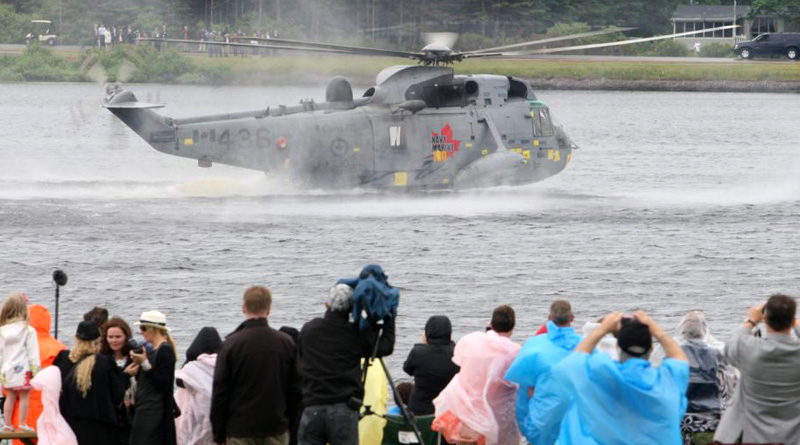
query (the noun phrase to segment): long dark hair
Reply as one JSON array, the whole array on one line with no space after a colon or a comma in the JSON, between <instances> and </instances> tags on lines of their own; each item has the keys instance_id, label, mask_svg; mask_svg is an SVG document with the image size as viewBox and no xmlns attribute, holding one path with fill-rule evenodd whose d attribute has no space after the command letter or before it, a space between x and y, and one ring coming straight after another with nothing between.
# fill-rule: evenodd
<instances>
[{"instance_id":1,"label":"long dark hair","mask_svg":"<svg viewBox=\"0 0 800 445\"><path fill-rule=\"evenodd\" d=\"M102 342L101 354L113 355L114 353L109 346L106 335L109 328L113 328L115 327L121 329L126 337L122 350L123 356L127 357L129 355L130 349L128 342L132 337L132 332L130 327L124 319L114 316L101 326Z\"/></svg>"}]
</instances>

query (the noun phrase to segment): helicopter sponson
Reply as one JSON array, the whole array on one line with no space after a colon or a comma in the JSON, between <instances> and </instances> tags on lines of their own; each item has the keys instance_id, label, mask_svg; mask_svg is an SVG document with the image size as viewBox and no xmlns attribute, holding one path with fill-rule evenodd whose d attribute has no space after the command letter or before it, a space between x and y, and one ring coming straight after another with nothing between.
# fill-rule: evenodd
<instances>
[{"instance_id":1,"label":"helicopter sponson","mask_svg":"<svg viewBox=\"0 0 800 445\"><path fill-rule=\"evenodd\" d=\"M527 82L511 77L492 75L456 75L448 66L398 66L385 69L378 75L376 84L356 99L346 78L336 77L329 81L324 104L306 100L295 106L279 106L250 111L177 119L161 116L153 111L158 105L138 102L132 93L117 87L109 89L104 105L154 148L164 153L196 160L202 168L218 163L284 175L294 184L325 188L427 189L480 187L527 184L553 176L566 168L575 146L560 126L554 124L548 107L538 100Z\"/></svg>"}]
</instances>

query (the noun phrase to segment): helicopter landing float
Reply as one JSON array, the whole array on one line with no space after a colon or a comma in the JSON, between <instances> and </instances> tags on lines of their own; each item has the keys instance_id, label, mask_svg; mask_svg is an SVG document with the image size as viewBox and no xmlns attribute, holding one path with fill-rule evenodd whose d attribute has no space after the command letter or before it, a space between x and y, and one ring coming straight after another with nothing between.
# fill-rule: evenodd
<instances>
[{"instance_id":1,"label":"helicopter landing float","mask_svg":"<svg viewBox=\"0 0 800 445\"><path fill-rule=\"evenodd\" d=\"M549 108L537 99L529 84L517 78L492 75L455 75L452 68L445 66L392 66L379 73L375 86L368 89L362 97L354 98L349 82L340 76L329 80L325 103L303 102L297 106L281 106L245 112L181 119L160 116L151 109L160 105L140 103L131 92L115 88L110 89L105 106L159 152L197 160L200 167L210 167L216 163L286 175L295 183L324 188L463 188L526 184L555 175L566 167L576 147L561 127L553 122Z\"/></svg>"}]
</instances>

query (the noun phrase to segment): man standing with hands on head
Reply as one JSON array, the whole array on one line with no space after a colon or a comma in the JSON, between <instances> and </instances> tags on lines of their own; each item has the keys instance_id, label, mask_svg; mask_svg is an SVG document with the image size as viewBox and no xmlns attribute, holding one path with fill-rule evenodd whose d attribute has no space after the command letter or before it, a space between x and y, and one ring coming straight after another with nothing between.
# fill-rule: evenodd
<instances>
[{"instance_id":1,"label":"man standing with hands on head","mask_svg":"<svg viewBox=\"0 0 800 445\"><path fill-rule=\"evenodd\" d=\"M589 445L631 443L655 443L667 445L682 445L680 424L687 407L686 391L689 383L689 367L686 356L680 346L652 319L641 310L630 316L614 313L606 315L599 326L580 342L573 353L551 368L552 381L536 388L537 397L557 403L549 403L550 409L541 412L548 416L564 416L557 444L562 445ZM620 351L620 361L615 361L606 353L592 354L599 341L608 333L615 333ZM661 343L667 357L660 367L653 367L648 360L651 351L653 336Z\"/></svg>"},{"instance_id":2,"label":"man standing with hands on head","mask_svg":"<svg viewBox=\"0 0 800 445\"><path fill-rule=\"evenodd\" d=\"M796 444L800 443L800 369L800 339L791 333L796 330L796 301L793 297L782 294L774 294L766 303L750 308L747 312L747 318L739 329L735 331L733 340L726 344L726 355L731 364L739 368L741 375L737 402L725 412L718 428L719 435L724 429L737 428L735 435L743 433L743 443L777 443ZM766 334L762 337L754 336L754 330L763 320L766 326Z\"/></svg>"},{"instance_id":3,"label":"man standing with hands on head","mask_svg":"<svg viewBox=\"0 0 800 445\"><path fill-rule=\"evenodd\" d=\"M231 445L288 445L290 430L299 420L301 394L296 371L296 349L294 341L287 335L269 327L267 318L271 310L271 293L265 286L254 286L244 293L242 311L246 319L233 333L228 336L218 352L214 375L210 418L215 443Z\"/></svg>"}]
</instances>

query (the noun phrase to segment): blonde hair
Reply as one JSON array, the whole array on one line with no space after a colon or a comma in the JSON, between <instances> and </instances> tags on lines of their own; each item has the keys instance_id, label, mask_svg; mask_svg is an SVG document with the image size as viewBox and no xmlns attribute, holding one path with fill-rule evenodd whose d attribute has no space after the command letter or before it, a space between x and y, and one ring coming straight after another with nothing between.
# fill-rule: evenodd
<instances>
[{"instance_id":1,"label":"blonde hair","mask_svg":"<svg viewBox=\"0 0 800 445\"><path fill-rule=\"evenodd\" d=\"M2 326L15 321L22 321L26 324L29 324L29 314L27 306L27 298L21 293L16 292L9 295L3 303L2 307L0 310L0 326Z\"/></svg>"},{"instance_id":2,"label":"blonde hair","mask_svg":"<svg viewBox=\"0 0 800 445\"><path fill-rule=\"evenodd\" d=\"M171 346L177 361L178 353L177 346L173 338L166 329L161 328L150 325L147 325L146 328L151 329L158 332L165 337L167 341Z\"/></svg>"},{"instance_id":3,"label":"blonde hair","mask_svg":"<svg viewBox=\"0 0 800 445\"><path fill-rule=\"evenodd\" d=\"M96 357L101 349L101 339L99 338L91 341L87 341L76 338L75 344L69 354L69 359L74 363L78 363L74 372L74 379L77 388L81 393L85 399L92 385L91 377L96 361Z\"/></svg>"}]
</instances>

